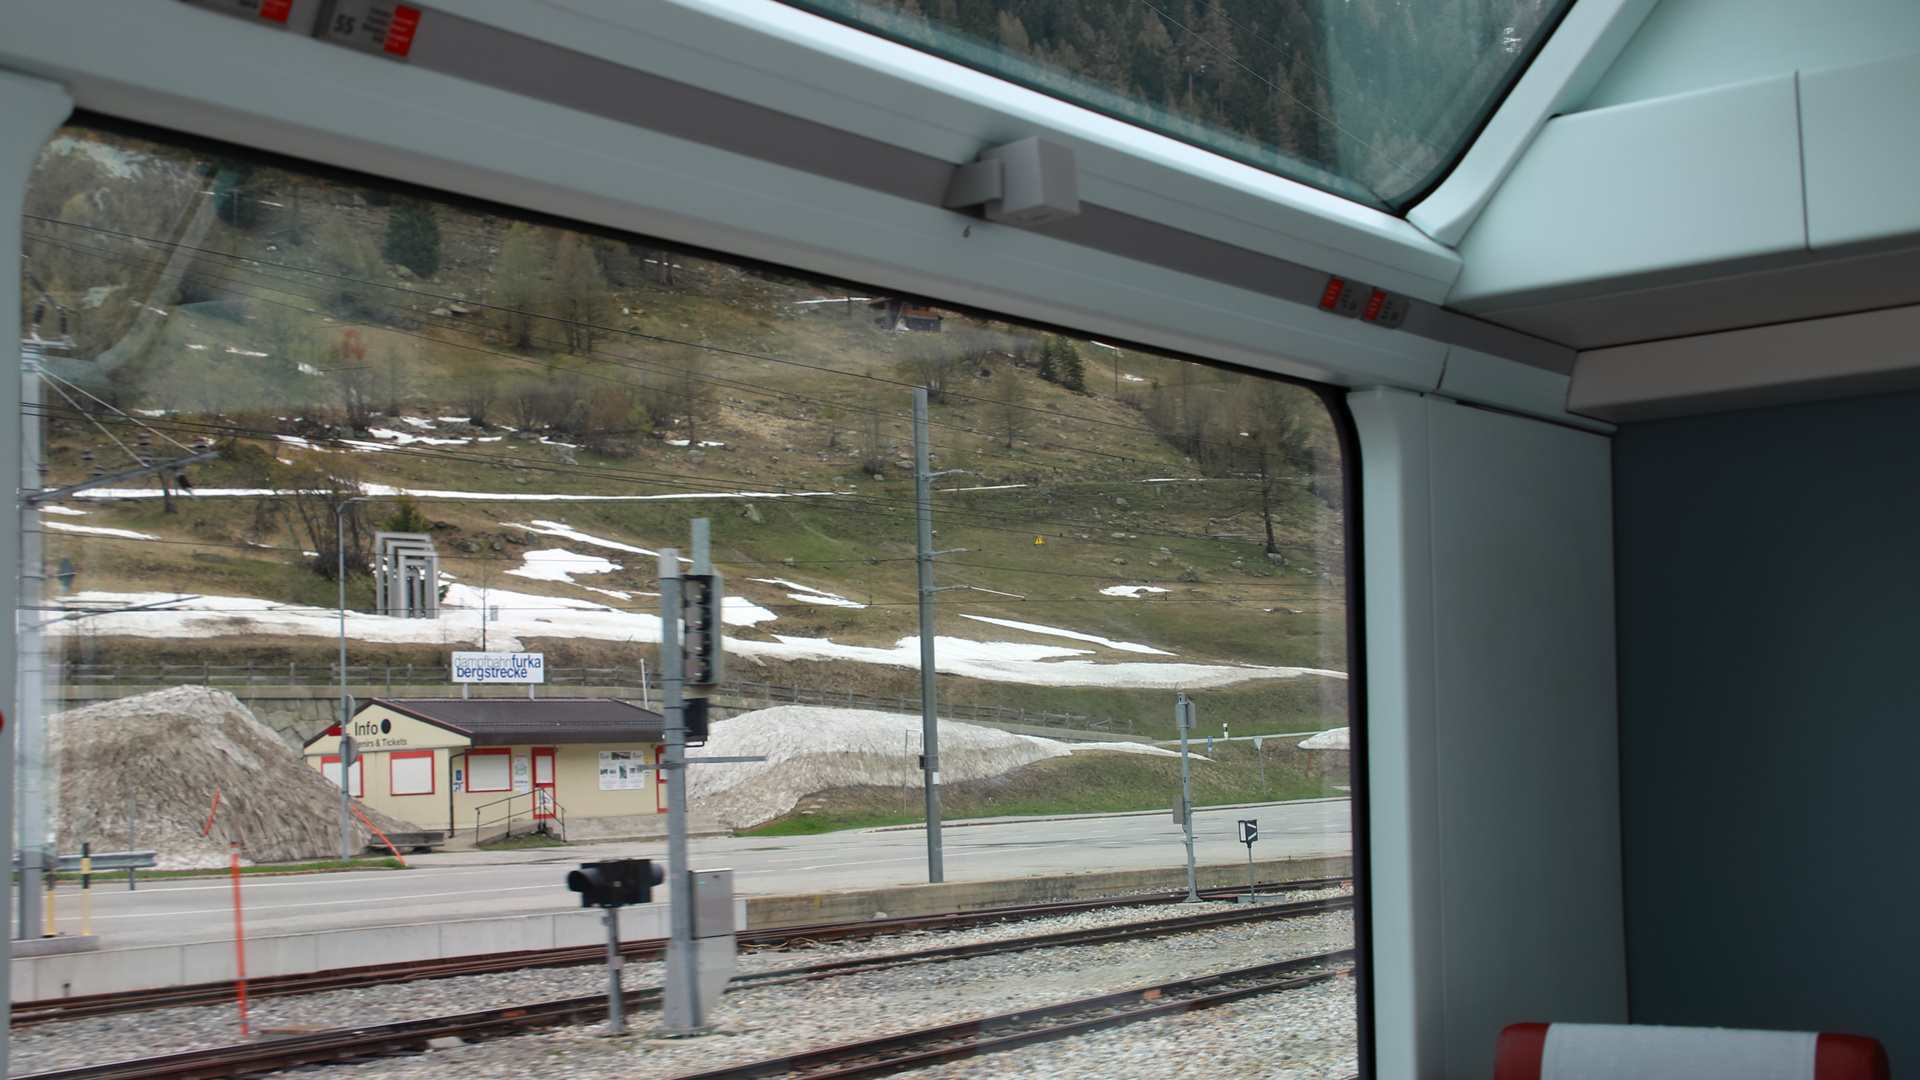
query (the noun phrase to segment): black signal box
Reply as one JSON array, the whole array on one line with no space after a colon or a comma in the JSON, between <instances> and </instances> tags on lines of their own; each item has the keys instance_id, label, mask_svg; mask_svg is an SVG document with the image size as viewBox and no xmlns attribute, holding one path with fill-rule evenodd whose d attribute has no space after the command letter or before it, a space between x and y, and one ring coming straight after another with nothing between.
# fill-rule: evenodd
<instances>
[{"instance_id":1,"label":"black signal box","mask_svg":"<svg viewBox=\"0 0 1920 1080\"><path fill-rule=\"evenodd\" d=\"M690 746L704 745L710 734L710 711L708 698L702 697L688 697L683 700L683 717L686 744Z\"/></svg>"},{"instance_id":2,"label":"black signal box","mask_svg":"<svg viewBox=\"0 0 1920 1080\"><path fill-rule=\"evenodd\" d=\"M723 576L717 572L704 575L681 575L683 617L685 625L683 643L685 681L695 685L708 685L724 681L724 631L722 615L725 588Z\"/></svg>"},{"instance_id":3,"label":"black signal box","mask_svg":"<svg viewBox=\"0 0 1920 1080\"><path fill-rule=\"evenodd\" d=\"M580 868L567 874L567 885L570 890L580 893L583 907L611 908L650 902L651 888L664 881L664 867L648 859L623 859L581 864Z\"/></svg>"}]
</instances>

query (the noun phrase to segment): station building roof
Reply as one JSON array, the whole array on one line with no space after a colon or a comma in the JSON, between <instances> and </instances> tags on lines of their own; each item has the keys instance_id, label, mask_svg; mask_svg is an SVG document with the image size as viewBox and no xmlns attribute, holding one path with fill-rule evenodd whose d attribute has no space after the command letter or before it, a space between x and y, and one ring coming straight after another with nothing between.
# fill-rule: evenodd
<instances>
[{"instance_id":1,"label":"station building roof","mask_svg":"<svg viewBox=\"0 0 1920 1080\"><path fill-rule=\"evenodd\" d=\"M664 739L664 716L626 701L608 698L481 698L417 698L397 699L375 698L362 704L355 714L356 718L374 710L387 710L438 728L475 746L551 745L599 743L658 743Z\"/></svg>"}]
</instances>

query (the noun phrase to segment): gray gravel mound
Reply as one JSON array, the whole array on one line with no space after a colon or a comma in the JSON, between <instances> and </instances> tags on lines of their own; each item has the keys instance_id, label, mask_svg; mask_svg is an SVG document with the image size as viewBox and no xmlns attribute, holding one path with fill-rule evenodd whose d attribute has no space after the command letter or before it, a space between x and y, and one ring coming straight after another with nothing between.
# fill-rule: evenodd
<instances>
[{"instance_id":1,"label":"gray gravel mound","mask_svg":"<svg viewBox=\"0 0 1920 1080\"><path fill-rule=\"evenodd\" d=\"M229 864L229 842L238 841L244 862L284 862L339 857L340 789L313 769L230 693L197 686L183 686L77 708L51 718L49 760L58 772L58 798L52 814L60 852L78 852L85 841L96 851L125 849L130 837L135 849L157 849L159 869L213 868ZM362 806L361 810L383 831L418 832L416 826ZM373 835L357 818L353 830L356 853ZM209 833L201 836L218 790L220 805Z\"/></svg>"}]
</instances>

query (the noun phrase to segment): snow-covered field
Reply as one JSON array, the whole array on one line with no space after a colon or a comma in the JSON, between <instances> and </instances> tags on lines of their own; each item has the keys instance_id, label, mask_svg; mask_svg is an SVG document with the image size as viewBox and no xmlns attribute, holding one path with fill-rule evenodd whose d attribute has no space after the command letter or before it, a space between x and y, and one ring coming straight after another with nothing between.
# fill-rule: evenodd
<instances>
[{"instance_id":1,"label":"snow-covered field","mask_svg":"<svg viewBox=\"0 0 1920 1080\"><path fill-rule=\"evenodd\" d=\"M654 612L561 596L541 595L455 583L448 587L439 619L409 619L348 611L346 635L357 642L478 645L483 611L497 607L499 617L486 626L490 648L518 651L521 637L567 638L657 644L661 621ZM1094 651L1061 646L937 636L935 645L939 672L994 681L1059 686L1202 689L1259 680L1317 675L1344 678L1346 673L1319 668L1155 662L1104 663L1083 659ZM332 608L284 604L255 598L158 593L81 592L65 598L69 607L102 612L84 620L84 632L104 636L123 635L187 640L244 635L278 635L335 638L340 631L339 612ZM849 661L913 668L919 665L918 637L904 637L888 648L849 645L821 638L777 635L774 642L728 639L728 652L750 659ZM743 597L729 597L722 619L733 626L774 620L774 614ZM81 622L64 620L47 628L55 635L81 632ZM110 609L170 602L165 608L119 612Z\"/></svg>"},{"instance_id":2,"label":"snow-covered field","mask_svg":"<svg viewBox=\"0 0 1920 1080\"><path fill-rule=\"evenodd\" d=\"M450 576L440 618L425 621L347 612L344 633L354 641L476 647L481 640L483 612L498 613L484 628L489 647L519 650L522 638L566 638L631 643L658 643L661 625L653 594L596 583L594 577L626 570L630 562L555 546L531 549L505 575L565 585L606 597L618 605L574 597L475 587ZM970 622L1097 647L937 636L938 671L991 681L1050 686L1095 686L1136 689L1207 689L1258 680L1346 674L1320 668L1098 659L1101 650L1151 657L1177 657L1166 649L1043 624L961 613ZM94 613L83 624L90 634L197 640L250 634L335 638L341 631L336 609L283 604L247 597L91 592L64 598L69 607L91 611L153 605L149 610ZM918 636L903 637L889 647L855 646L823 638L775 634L773 642L728 640L727 650L743 658L797 661L845 661L914 669L920 665ZM803 605L864 609L864 603L786 578L742 578L724 599L723 620L728 626L778 626L779 615L751 599L754 585ZM367 483L367 495L547 502L828 497L836 492L691 492L654 495L586 496L525 492L489 493L409 489ZM534 518L527 522L501 521L503 527L645 559L658 558L656 550L586 532L557 520ZM132 531L43 520L47 529L131 539L158 539ZM159 497L158 489L102 488L78 493L87 500ZM1139 597L1167 590L1142 584L1101 587L1101 595ZM199 489L200 497L273 495L270 489ZM422 438L394 428L375 432L391 446ZM79 633L82 624L66 620L49 628L55 634ZM415 430L433 430L429 421L401 418ZM86 511L46 506L44 512L80 514ZM280 436L289 445L309 445L297 436Z\"/></svg>"}]
</instances>

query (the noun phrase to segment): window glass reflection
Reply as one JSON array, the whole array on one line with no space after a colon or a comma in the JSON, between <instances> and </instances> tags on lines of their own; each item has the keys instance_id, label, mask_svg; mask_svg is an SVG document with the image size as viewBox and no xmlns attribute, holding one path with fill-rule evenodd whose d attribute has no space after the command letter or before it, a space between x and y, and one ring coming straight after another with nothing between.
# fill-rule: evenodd
<instances>
[{"instance_id":1,"label":"window glass reflection","mask_svg":"<svg viewBox=\"0 0 1920 1080\"><path fill-rule=\"evenodd\" d=\"M1557 21L1562 0L1074 0L786 0L791 4L1352 199L1391 210L1412 202L1457 158Z\"/></svg>"},{"instance_id":2,"label":"window glass reflection","mask_svg":"<svg viewBox=\"0 0 1920 1080\"><path fill-rule=\"evenodd\" d=\"M386 987L256 997L248 1023L286 1036L597 993L599 921L562 882L580 861L662 857L660 551L686 548L694 519L710 520L728 654L702 756L766 759L691 769L694 868L731 868L745 922L735 984L714 1010L723 1037L646 1047L600 1039L591 1014L514 1014L538 1039L495 1038L408 1065L429 1073L565 1059L585 1070L673 1075L1115 992L1136 1006L1202 992L1180 981L1250 966L1273 988L1203 1014L1246 1067L1337 1078L1354 1073L1344 480L1334 417L1311 388L901 296L547 221L145 132L68 127L43 152L25 216L29 454L42 466L29 498L21 692L22 889L15 933L57 953L87 933L98 949L16 972L17 1017L49 999L102 995L102 1019L14 1030L16 1072L236 1042L233 881L256 979L385 964ZM927 389L946 885L926 890L913 388ZM776 979L775 969L1210 913L1217 925ZM622 911L636 1028L656 1023L667 893ZM1031 1050L1078 1061L1179 1037L1179 1018ZM1188 761L1199 904L1187 906L1178 698L1196 703ZM135 869L96 873L84 906L56 859L83 850L152 856ZM935 914L1044 901L1106 903L949 928ZM186 982L208 998L195 1008L118 1014L143 990ZM448 955L501 970L397 986ZM223 943L192 964L136 964L129 952ZM1022 1068L1014 1054L940 1069ZM1236 905L1252 876L1271 899Z\"/></svg>"}]
</instances>

